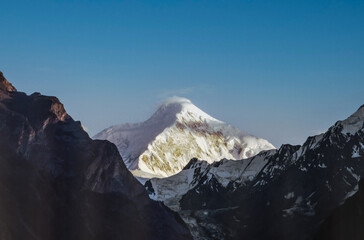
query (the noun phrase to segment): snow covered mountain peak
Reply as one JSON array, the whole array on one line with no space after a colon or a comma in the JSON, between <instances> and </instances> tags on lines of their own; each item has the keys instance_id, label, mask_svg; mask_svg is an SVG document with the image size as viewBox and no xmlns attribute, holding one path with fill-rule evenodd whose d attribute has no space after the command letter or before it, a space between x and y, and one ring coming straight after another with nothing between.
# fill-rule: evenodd
<instances>
[{"instance_id":1,"label":"snow covered mountain peak","mask_svg":"<svg viewBox=\"0 0 364 240\"><path fill-rule=\"evenodd\" d=\"M363 128L364 122L364 105L362 105L358 110L346 119L342 121L337 122L335 126L335 127L340 126L342 126L342 133L345 134L349 134L353 135L354 134L359 130Z\"/></svg>"},{"instance_id":2,"label":"snow covered mountain peak","mask_svg":"<svg viewBox=\"0 0 364 240\"><path fill-rule=\"evenodd\" d=\"M202 122L207 121L222 122L212 117L197 107L188 99L180 97L171 97L162 102L155 113L148 121L155 120L159 120L164 119L180 121L200 121Z\"/></svg>"},{"instance_id":3,"label":"snow covered mountain peak","mask_svg":"<svg viewBox=\"0 0 364 240\"><path fill-rule=\"evenodd\" d=\"M161 104L153 115L145 122L133 124L126 124L113 126L97 134L94 138L99 139L105 139L114 143L118 148L128 168L132 171L135 176L147 178L156 177L166 177L178 173L193 158L205 159L209 163L223 159L232 159L234 160L247 158L255 155L264 150L274 149L274 146L267 141L245 133L221 121L214 118L198 108L189 100L185 98L175 97L166 100Z\"/></svg>"},{"instance_id":4,"label":"snow covered mountain peak","mask_svg":"<svg viewBox=\"0 0 364 240\"><path fill-rule=\"evenodd\" d=\"M160 107L167 106L171 104L173 105L174 104L180 104L181 106L184 105L191 105L192 103L189 99L182 97L174 96L169 98L168 98L161 102Z\"/></svg>"}]
</instances>

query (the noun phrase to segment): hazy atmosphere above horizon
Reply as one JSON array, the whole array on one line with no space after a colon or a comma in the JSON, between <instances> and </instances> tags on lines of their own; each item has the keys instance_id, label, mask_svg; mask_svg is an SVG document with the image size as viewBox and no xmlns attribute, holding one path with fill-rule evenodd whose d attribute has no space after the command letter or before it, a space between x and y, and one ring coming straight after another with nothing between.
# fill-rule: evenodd
<instances>
[{"instance_id":1,"label":"hazy atmosphere above horizon","mask_svg":"<svg viewBox=\"0 0 364 240\"><path fill-rule=\"evenodd\" d=\"M176 96L187 98L203 111L248 133L267 139L277 147L284 143L302 144L308 136L324 132L339 119L344 119L357 110L364 102L364 1L253 1L109 1L1 1L0 69L8 80L19 90L30 94L34 92L57 96L63 102L68 113L83 124L91 136L111 125L145 120L151 116L160 102L169 97Z\"/></svg>"}]
</instances>

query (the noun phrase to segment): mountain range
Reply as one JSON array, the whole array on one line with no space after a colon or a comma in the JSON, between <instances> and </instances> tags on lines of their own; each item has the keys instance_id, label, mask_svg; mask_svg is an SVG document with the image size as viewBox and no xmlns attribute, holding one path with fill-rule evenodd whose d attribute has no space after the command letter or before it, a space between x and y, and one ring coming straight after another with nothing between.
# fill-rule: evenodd
<instances>
[{"instance_id":1,"label":"mountain range","mask_svg":"<svg viewBox=\"0 0 364 240\"><path fill-rule=\"evenodd\" d=\"M330 216L334 210L351 198L358 190L358 182L364 175L364 105L344 121L339 121L326 132L317 136L309 137L302 146L282 145L280 149L264 151L253 157L238 161L224 160L218 162L210 163L196 159L192 159L179 174L166 178L155 178L147 181L145 185L152 199L163 201L165 205L178 212L189 226L195 239L313 239L328 235L331 231L321 229L321 223ZM341 223L336 219L350 219L350 214L342 218L337 211L332 218ZM356 235L360 237L347 239L362 239L364 235ZM337 235L336 239L345 239L342 235ZM356 227L360 229L357 222Z\"/></svg>"},{"instance_id":2,"label":"mountain range","mask_svg":"<svg viewBox=\"0 0 364 240\"><path fill-rule=\"evenodd\" d=\"M64 240L171 239L212 239L227 240L234 239L326 240L363 239L364 205L363 181L364 171L364 105L346 119L335 123L324 133L310 137L301 145L284 144L278 150L266 140L245 133L205 113L185 98L171 98L161 104L151 118L142 123L114 126L103 131L91 139L80 123L69 116L59 99L35 93L28 95L19 91L0 73L0 239Z\"/></svg>"}]
</instances>

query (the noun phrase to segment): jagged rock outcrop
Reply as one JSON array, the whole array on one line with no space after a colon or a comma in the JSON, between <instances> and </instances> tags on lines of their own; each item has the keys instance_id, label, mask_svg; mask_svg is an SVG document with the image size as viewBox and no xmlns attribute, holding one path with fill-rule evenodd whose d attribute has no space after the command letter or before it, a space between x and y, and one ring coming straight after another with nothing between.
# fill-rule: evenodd
<instances>
[{"instance_id":1,"label":"jagged rock outcrop","mask_svg":"<svg viewBox=\"0 0 364 240\"><path fill-rule=\"evenodd\" d=\"M63 106L57 98L44 96L38 93L29 96L24 93L16 91L9 82L1 78L0 87L0 239L26 239L48 240L57 239L95 239L171 239L191 239L189 231L179 216L168 209L161 204L150 200L145 190L126 168L124 163L115 145L107 141L92 140L82 128L80 122L74 121L66 112Z\"/></svg>"}]
</instances>

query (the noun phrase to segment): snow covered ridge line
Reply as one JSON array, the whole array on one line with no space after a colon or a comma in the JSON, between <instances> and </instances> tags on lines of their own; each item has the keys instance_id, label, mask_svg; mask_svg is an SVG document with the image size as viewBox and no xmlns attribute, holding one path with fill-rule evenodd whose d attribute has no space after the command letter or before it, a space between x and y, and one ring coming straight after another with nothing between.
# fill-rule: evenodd
<instances>
[{"instance_id":1,"label":"snow covered ridge line","mask_svg":"<svg viewBox=\"0 0 364 240\"><path fill-rule=\"evenodd\" d=\"M179 173L171 177L160 179L155 178L146 182L145 186L151 198L160 201L180 214L189 225L195 239L209 239L209 236L223 236L218 239L224 239L224 234L228 232L234 232L234 237L227 236L226 239L276 239L279 233L279 239L313 239L314 231L321 222L331 214L332 210L338 207L357 192L359 180L364 177L364 107L360 107L355 113L345 120L339 121L322 134L308 138L302 146L283 145L279 150L264 151L253 157L237 161L223 160L219 162L210 163L194 159ZM267 231L263 233L254 222L258 222L266 227ZM243 225L236 227L240 221ZM226 212L220 211L227 208Z\"/></svg>"},{"instance_id":2,"label":"snow covered ridge line","mask_svg":"<svg viewBox=\"0 0 364 240\"><path fill-rule=\"evenodd\" d=\"M210 164L206 161L202 160L192 159L180 173L165 179L151 179L146 185L151 198L162 201L177 197L196 187L200 180L205 179L200 184L205 184L214 178L222 187L226 188L229 184L233 183L234 187L255 181L255 185L252 187L265 185L269 182L263 179L264 177L272 178L276 175L283 172L292 165L297 165L300 171L307 172L311 168L317 168L326 169L330 163L318 161L310 163L314 160L306 158L307 153L314 150L319 151L323 144L326 144L327 139L332 144L337 140L333 138L338 134L334 132L337 131L346 136L342 131L343 126L342 123L346 123L345 127L351 128L348 119L352 118L361 114L364 109L362 106L358 111L351 116L346 120L338 122L325 133L308 138L302 146L283 145L279 150L274 150L264 151L253 157L237 161L232 161L224 159L219 162ZM352 149L349 155L352 159L361 157L360 152L364 151L364 143L360 142L351 148ZM172 189L173 192L166 193L168 189L167 185L172 182L175 184L180 185L183 190L179 191ZM355 135L358 131L363 131L363 117L360 122L356 121L351 121L354 125L361 126L354 132L350 135ZM325 157L325 153L318 153L317 157L321 158ZM350 172L359 182L359 179L355 173Z\"/></svg>"},{"instance_id":3,"label":"snow covered ridge line","mask_svg":"<svg viewBox=\"0 0 364 240\"><path fill-rule=\"evenodd\" d=\"M353 135L354 134L358 131L363 128L364 120L364 105L362 105L357 111L348 118L346 120L340 121L335 124L335 127L342 127L342 133L345 134L349 134Z\"/></svg>"},{"instance_id":4,"label":"snow covered ridge line","mask_svg":"<svg viewBox=\"0 0 364 240\"><path fill-rule=\"evenodd\" d=\"M260 153L253 157L241 160L233 160L223 159L220 161L209 163L204 160L199 160L195 158L190 161L181 172L167 178L155 178L151 179L144 184L151 198L158 201L168 202L172 200L175 204L177 200L181 200L182 196L199 185L209 185L212 181L216 181L221 187L226 188L232 187L236 189L237 187L255 179L268 163L270 159L281 152L282 147L279 151L275 149L260 152ZM174 210L179 211L179 203L176 205L167 205Z\"/></svg>"},{"instance_id":5,"label":"snow covered ridge line","mask_svg":"<svg viewBox=\"0 0 364 240\"><path fill-rule=\"evenodd\" d=\"M226 159L236 160L251 157L265 150L275 149L273 145L266 140L247 134L234 127L212 117L197 107L190 100L183 98L175 97L166 100L159 106L157 110L149 119L142 123L113 126L97 134L94 138L99 139L105 139L112 142L116 145L124 160L128 169L132 171L135 176L149 178L150 176L161 177L167 177L175 174L181 171L192 158L204 159L209 163Z\"/></svg>"}]
</instances>

